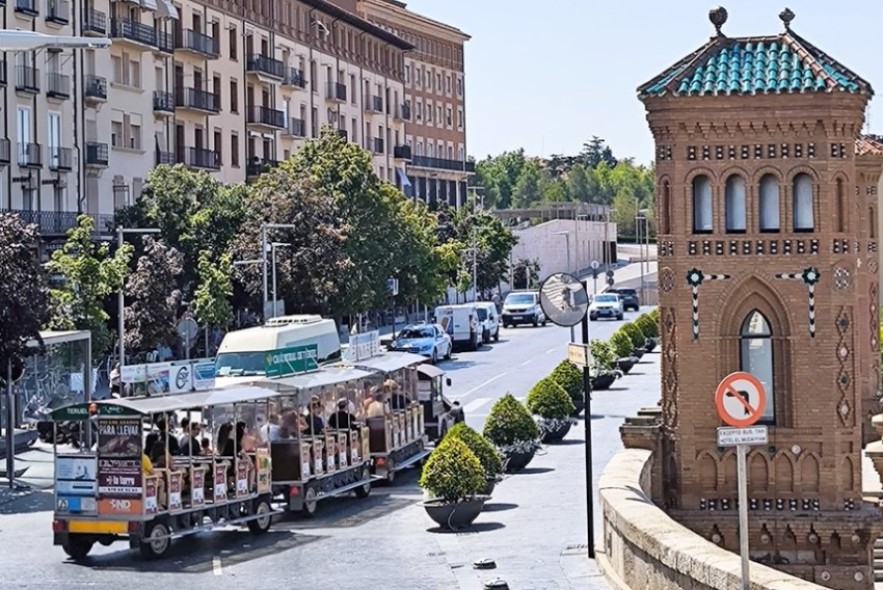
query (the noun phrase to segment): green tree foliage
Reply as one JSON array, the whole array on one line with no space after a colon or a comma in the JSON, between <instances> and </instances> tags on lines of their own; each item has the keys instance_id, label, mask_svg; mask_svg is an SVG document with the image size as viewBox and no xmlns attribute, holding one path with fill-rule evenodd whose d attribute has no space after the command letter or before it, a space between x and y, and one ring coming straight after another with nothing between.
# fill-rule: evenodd
<instances>
[{"instance_id":1,"label":"green tree foliage","mask_svg":"<svg viewBox=\"0 0 883 590\"><path fill-rule=\"evenodd\" d=\"M571 201L587 203L592 201L593 194L592 187L585 166L581 164L576 164L566 170L566 179L567 193Z\"/></svg>"},{"instance_id":2,"label":"green tree foliage","mask_svg":"<svg viewBox=\"0 0 883 590\"><path fill-rule=\"evenodd\" d=\"M477 248L476 256L478 291L486 292L498 286L501 280L508 278L509 268L509 256L517 240L511 230L497 217L485 210L476 210L468 208L461 208L451 215L452 223L456 242L462 245L461 251L461 265L458 275L459 291L465 291L472 286L472 276L473 256L469 249L475 244Z\"/></svg>"},{"instance_id":3,"label":"green tree foliage","mask_svg":"<svg viewBox=\"0 0 883 590\"><path fill-rule=\"evenodd\" d=\"M539 160L534 159L530 159L525 161L517 180L513 193L512 206L516 208L528 208L535 202L540 201L540 190L543 179L543 169Z\"/></svg>"},{"instance_id":4,"label":"green tree foliage","mask_svg":"<svg viewBox=\"0 0 883 590\"><path fill-rule=\"evenodd\" d=\"M595 168L603 162L612 168L616 166L618 162L614 156L611 149L604 140L597 136L593 136L590 140L582 145L584 146L576 159L589 168Z\"/></svg>"},{"instance_id":5,"label":"green tree foliage","mask_svg":"<svg viewBox=\"0 0 883 590\"><path fill-rule=\"evenodd\" d=\"M96 243L93 239L94 222L91 216L82 215L77 218L77 225L67 231L67 239L61 249L54 251L46 270L57 278L56 285L50 291L50 303L51 313L48 327L57 330L91 330L92 358L97 358L109 350L113 342L113 336L108 326L109 316L103 304L106 297L122 288L127 273L132 247L127 244L112 255L107 243Z\"/></svg>"},{"instance_id":6,"label":"green tree foliage","mask_svg":"<svg viewBox=\"0 0 883 590\"><path fill-rule=\"evenodd\" d=\"M517 183L525 163L525 156L523 148L515 151L506 152L495 157L489 156L476 164L476 184L485 188L485 206L503 209L512 207L514 201L513 197Z\"/></svg>"},{"instance_id":7,"label":"green tree foliage","mask_svg":"<svg viewBox=\"0 0 883 590\"><path fill-rule=\"evenodd\" d=\"M44 272L37 257L38 235L36 226L24 224L18 215L0 212L0 299L0 373L5 374L8 360L23 358L38 351L26 345L32 339L43 345L39 332L49 315L49 295Z\"/></svg>"},{"instance_id":8,"label":"green tree foliage","mask_svg":"<svg viewBox=\"0 0 883 590\"><path fill-rule=\"evenodd\" d=\"M418 483L421 487L448 503L458 503L469 499L481 492L486 486L485 472L479 459L459 437L445 437L436 449L431 453L424 466Z\"/></svg>"},{"instance_id":9,"label":"green tree foliage","mask_svg":"<svg viewBox=\"0 0 883 590\"><path fill-rule=\"evenodd\" d=\"M529 391L526 400L526 408L533 414L548 420L561 420L567 418L575 411L575 407L570 397L563 387L550 377L545 377L537 382Z\"/></svg>"},{"instance_id":10,"label":"green tree foliage","mask_svg":"<svg viewBox=\"0 0 883 590\"><path fill-rule=\"evenodd\" d=\"M536 440L540 435L539 429L527 409L508 392L494 403L484 425L483 434L488 440L498 447L503 447Z\"/></svg>"},{"instance_id":11,"label":"green tree foliage","mask_svg":"<svg viewBox=\"0 0 883 590\"><path fill-rule=\"evenodd\" d=\"M199 285L194 294L194 311L197 321L205 325L225 327L229 325L233 317L232 298L233 294L232 273L232 258L230 253L221 254L218 258L214 258L211 252L207 250L201 253L199 261Z\"/></svg>"},{"instance_id":12,"label":"green tree foliage","mask_svg":"<svg viewBox=\"0 0 883 590\"><path fill-rule=\"evenodd\" d=\"M499 453L493 445L482 435L470 427L464 422L455 424L447 433L446 437L458 438L465 443L470 450L474 453L481 463L487 477L494 477L502 472L502 459Z\"/></svg>"},{"instance_id":13,"label":"green tree foliage","mask_svg":"<svg viewBox=\"0 0 883 590\"><path fill-rule=\"evenodd\" d=\"M540 265L537 259L530 260L526 259L519 259L513 265L513 288L520 289L527 289L537 286L539 282L539 277Z\"/></svg>"},{"instance_id":14,"label":"green tree foliage","mask_svg":"<svg viewBox=\"0 0 883 590\"><path fill-rule=\"evenodd\" d=\"M176 344L177 334L176 329L177 311L181 301L181 292L175 288L175 279L183 270L184 256L177 250L168 246L161 241L146 237L144 241L144 255L138 259L136 270L128 276L126 284L127 305L125 309L126 343L127 351L131 353L150 351L160 346Z\"/></svg>"}]
</instances>

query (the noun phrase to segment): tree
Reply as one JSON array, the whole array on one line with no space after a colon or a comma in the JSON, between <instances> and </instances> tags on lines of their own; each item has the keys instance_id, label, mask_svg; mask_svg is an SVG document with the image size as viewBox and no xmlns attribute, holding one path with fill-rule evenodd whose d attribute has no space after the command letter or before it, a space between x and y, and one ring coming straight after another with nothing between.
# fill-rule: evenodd
<instances>
[{"instance_id":1,"label":"tree","mask_svg":"<svg viewBox=\"0 0 883 590\"><path fill-rule=\"evenodd\" d=\"M539 278L540 265L538 260L520 259L513 264L513 272L512 289L527 289L538 284Z\"/></svg>"},{"instance_id":2,"label":"tree","mask_svg":"<svg viewBox=\"0 0 883 590\"><path fill-rule=\"evenodd\" d=\"M77 225L67 231L67 239L62 248L53 252L47 267L49 273L58 277L58 285L50 290L50 300L51 314L48 326L56 330L91 330L92 358L98 358L112 346L113 336L108 324L109 316L104 307L104 298L121 288L127 273L132 248L128 243L111 255L108 243L96 244L92 238L94 223L91 216L82 215L77 218Z\"/></svg>"},{"instance_id":3,"label":"tree","mask_svg":"<svg viewBox=\"0 0 883 590\"><path fill-rule=\"evenodd\" d=\"M591 202L593 196L589 179L587 175L585 166L581 164L576 164L571 167L567 173L566 181L569 195L571 201L587 203Z\"/></svg>"},{"instance_id":4,"label":"tree","mask_svg":"<svg viewBox=\"0 0 883 590\"><path fill-rule=\"evenodd\" d=\"M568 195L567 186L563 180L552 177L547 171L543 171L541 177L539 185L539 190L540 198L543 203L549 203L564 202L568 200Z\"/></svg>"},{"instance_id":5,"label":"tree","mask_svg":"<svg viewBox=\"0 0 883 590\"><path fill-rule=\"evenodd\" d=\"M232 258L230 253L225 253L215 259L209 251L203 251L200 256L199 263L199 285L194 294L194 314L198 322L208 326L214 326L226 327L232 321L233 311L231 300L233 294L232 273Z\"/></svg>"},{"instance_id":6,"label":"tree","mask_svg":"<svg viewBox=\"0 0 883 590\"><path fill-rule=\"evenodd\" d=\"M539 200L540 196L540 185L542 177L542 171L538 162L532 160L525 163L519 176L513 192L512 205L517 208L526 208L530 207L532 203Z\"/></svg>"},{"instance_id":7,"label":"tree","mask_svg":"<svg viewBox=\"0 0 883 590\"><path fill-rule=\"evenodd\" d=\"M517 242L515 235L495 216L484 210L459 209L454 215L454 225L456 229L457 241L465 246L461 251L461 266L458 274L457 289L463 292L472 286L472 277L473 257L469 248L476 246L476 262L478 290L486 292L498 286L500 281L507 277L509 269L508 260L512 249Z\"/></svg>"},{"instance_id":8,"label":"tree","mask_svg":"<svg viewBox=\"0 0 883 590\"><path fill-rule=\"evenodd\" d=\"M17 215L9 213L0 213L0 300L0 380L4 379L9 361L23 358L40 350L28 346L28 341L35 340L42 348L41 327L48 318L49 295L44 273L37 256L38 242L37 228L33 225L25 225Z\"/></svg>"},{"instance_id":9,"label":"tree","mask_svg":"<svg viewBox=\"0 0 883 590\"><path fill-rule=\"evenodd\" d=\"M176 343L177 336L176 329L177 312L181 301L181 292L175 288L175 280L183 271L183 255L177 250L158 240L146 236L144 240L144 255L138 259L135 272L129 275L126 285L129 304L124 310L126 327L125 338L127 349L133 352L148 351L164 345L170 346Z\"/></svg>"},{"instance_id":10,"label":"tree","mask_svg":"<svg viewBox=\"0 0 883 590\"><path fill-rule=\"evenodd\" d=\"M515 187L521 174L526 161L523 148L515 151L507 151L495 157L489 156L476 164L476 185L485 187L485 207L494 207L503 209L513 206Z\"/></svg>"},{"instance_id":11,"label":"tree","mask_svg":"<svg viewBox=\"0 0 883 590\"><path fill-rule=\"evenodd\" d=\"M597 136L592 136L591 140L583 144L583 148L577 158L586 166L591 168L595 168L602 162L606 163L610 168L617 166L617 160L613 155L612 150L606 145L605 141Z\"/></svg>"}]
</instances>

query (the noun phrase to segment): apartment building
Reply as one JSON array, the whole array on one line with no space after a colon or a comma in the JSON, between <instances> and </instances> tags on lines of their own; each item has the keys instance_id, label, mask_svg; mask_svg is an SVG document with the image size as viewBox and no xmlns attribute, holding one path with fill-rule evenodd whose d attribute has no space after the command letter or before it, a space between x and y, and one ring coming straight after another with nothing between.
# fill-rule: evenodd
<instances>
[{"instance_id":1,"label":"apartment building","mask_svg":"<svg viewBox=\"0 0 883 590\"><path fill-rule=\"evenodd\" d=\"M11 209L39 225L46 239L61 238L80 211L95 215L99 231L105 232L115 209L132 203L141 193L147 175L156 164L179 163L208 172L225 183L246 181L288 156L327 124L374 154L374 169L382 179L399 183L405 163L405 52L415 49L411 43L326 0L210 0L206 2L159 0L11 0L3 9L6 28L26 28L55 34L109 37L114 42L109 50L75 50L14 53L0 63L5 130L0 141L0 209ZM7 84L6 64L12 72Z\"/></svg>"},{"instance_id":2,"label":"apartment building","mask_svg":"<svg viewBox=\"0 0 883 590\"><path fill-rule=\"evenodd\" d=\"M468 175L474 171L474 164L467 159L465 96L464 46L471 37L456 28L425 17L407 9L406 4L395 0L336 0L339 5L352 9L353 5L360 16L412 44L415 48L405 54L404 76L405 98L403 109L405 143L399 154L408 158L405 170L399 172L398 186L407 194L434 204L445 202L458 207L466 201Z\"/></svg>"}]
</instances>

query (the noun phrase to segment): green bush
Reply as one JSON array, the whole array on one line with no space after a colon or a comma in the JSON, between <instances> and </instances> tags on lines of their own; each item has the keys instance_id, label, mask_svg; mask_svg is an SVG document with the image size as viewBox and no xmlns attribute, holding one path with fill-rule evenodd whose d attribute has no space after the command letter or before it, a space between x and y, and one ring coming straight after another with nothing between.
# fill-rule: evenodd
<instances>
[{"instance_id":1,"label":"green bush","mask_svg":"<svg viewBox=\"0 0 883 590\"><path fill-rule=\"evenodd\" d=\"M601 371L609 370L611 365L616 359L616 355L610 342L606 340L595 339L590 341L590 351L593 358L594 368Z\"/></svg>"},{"instance_id":2,"label":"green bush","mask_svg":"<svg viewBox=\"0 0 883 590\"><path fill-rule=\"evenodd\" d=\"M660 328L660 314L659 307L656 307L649 312L650 318L656 322L657 326L657 330L661 332Z\"/></svg>"},{"instance_id":3,"label":"green bush","mask_svg":"<svg viewBox=\"0 0 883 590\"><path fill-rule=\"evenodd\" d=\"M510 446L520 442L533 441L539 438L540 432L532 417L525 407L509 393L508 393L494 403L484 425L483 434L489 441L498 447Z\"/></svg>"},{"instance_id":4,"label":"green bush","mask_svg":"<svg viewBox=\"0 0 883 590\"><path fill-rule=\"evenodd\" d=\"M560 420L568 418L575 411L575 407L566 391L550 377L545 377L536 383L529 391L526 401L526 408L533 414L548 420Z\"/></svg>"},{"instance_id":5,"label":"green bush","mask_svg":"<svg viewBox=\"0 0 883 590\"><path fill-rule=\"evenodd\" d=\"M621 328L631 340L633 348L643 348L646 343L646 338L642 330L633 322L629 322L622 325Z\"/></svg>"},{"instance_id":6,"label":"green bush","mask_svg":"<svg viewBox=\"0 0 883 590\"><path fill-rule=\"evenodd\" d=\"M652 318L650 314L644 313L635 318L634 322L641 330L646 338L658 338L659 334L657 321Z\"/></svg>"},{"instance_id":7,"label":"green bush","mask_svg":"<svg viewBox=\"0 0 883 590\"><path fill-rule=\"evenodd\" d=\"M446 438L454 437L460 439L476 456L479 460L487 477L494 477L502 472L502 459L499 453L489 441L482 435L470 427L466 423L462 422L452 427L448 432Z\"/></svg>"},{"instance_id":8,"label":"green bush","mask_svg":"<svg viewBox=\"0 0 883 590\"><path fill-rule=\"evenodd\" d=\"M610 343L617 358L626 358L631 356L634 348L632 341L625 331L620 328L610 337Z\"/></svg>"},{"instance_id":9,"label":"green bush","mask_svg":"<svg viewBox=\"0 0 883 590\"><path fill-rule=\"evenodd\" d=\"M552 372L549 377L564 389L568 394L572 400L583 400L583 385L582 370L566 360L559 363Z\"/></svg>"},{"instance_id":10,"label":"green bush","mask_svg":"<svg viewBox=\"0 0 883 590\"><path fill-rule=\"evenodd\" d=\"M483 491L486 485L485 472L478 458L460 438L446 436L436 449L429 456L424 466L418 484L423 488L429 491L432 495L449 503L457 503L471 498Z\"/></svg>"}]
</instances>

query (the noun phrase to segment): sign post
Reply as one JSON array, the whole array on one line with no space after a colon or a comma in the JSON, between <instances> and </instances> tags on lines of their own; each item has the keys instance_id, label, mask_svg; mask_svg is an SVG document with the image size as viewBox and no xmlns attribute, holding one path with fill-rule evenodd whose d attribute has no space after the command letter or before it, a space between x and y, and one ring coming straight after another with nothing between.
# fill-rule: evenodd
<instances>
[{"instance_id":1,"label":"sign post","mask_svg":"<svg viewBox=\"0 0 883 590\"><path fill-rule=\"evenodd\" d=\"M766 426L753 426L762 417L765 405L765 390L759 380L749 373L735 372L724 378L719 384L715 392L715 403L719 416L729 427L719 427L717 433L718 446L727 447L736 446L739 514L739 532L742 578L741 590L750 590L749 564L747 478L747 469L746 460L748 448L753 445L768 445L768 430Z\"/></svg>"}]
</instances>

